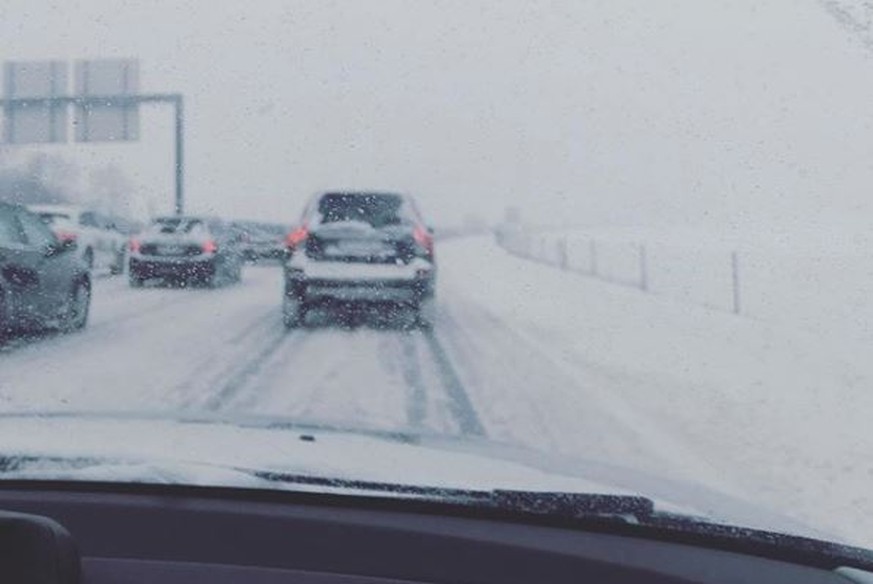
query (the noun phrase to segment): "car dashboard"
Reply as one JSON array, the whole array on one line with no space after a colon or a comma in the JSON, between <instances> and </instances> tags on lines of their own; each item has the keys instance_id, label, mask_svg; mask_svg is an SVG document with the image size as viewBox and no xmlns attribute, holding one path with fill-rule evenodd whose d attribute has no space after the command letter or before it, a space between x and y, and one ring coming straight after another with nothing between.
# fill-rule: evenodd
<instances>
[{"instance_id":1,"label":"car dashboard","mask_svg":"<svg viewBox=\"0 0 873 584\"><path fill-rule=\"evenodd\" d=\"M500 512L465 509L430 501L221 488L20 481L0 484L0 582L109 584L182 583L314 584L449 583L596 582L717 583L740 582L851 584L873 576L856 568L846 568L837 558L812 555L794 558L776 549L732 550L730 545L702 545L669 536L642 537L608 522L581 525L572 521L528 520Z\"/></svg>"}]
</instances>

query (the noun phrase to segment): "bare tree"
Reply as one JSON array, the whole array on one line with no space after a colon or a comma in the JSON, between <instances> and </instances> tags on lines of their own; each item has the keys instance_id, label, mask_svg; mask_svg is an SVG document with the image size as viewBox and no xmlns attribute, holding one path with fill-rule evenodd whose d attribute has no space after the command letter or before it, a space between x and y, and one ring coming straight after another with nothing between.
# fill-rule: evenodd
<instances>
[{"instance_id":1,"label":"bare tree","mask_svg":"<svg viewBox=\"0 0 873 584\"><path fill-rule=\"evenodd\" d=\"M56 203L70 202L73 198L64 186L74 168L59 157L52 157L42 154L37 154L32 156L22 164L17 164L7 156L0 157L0 200L23 204Z\"/></svg>"}]
</instances>

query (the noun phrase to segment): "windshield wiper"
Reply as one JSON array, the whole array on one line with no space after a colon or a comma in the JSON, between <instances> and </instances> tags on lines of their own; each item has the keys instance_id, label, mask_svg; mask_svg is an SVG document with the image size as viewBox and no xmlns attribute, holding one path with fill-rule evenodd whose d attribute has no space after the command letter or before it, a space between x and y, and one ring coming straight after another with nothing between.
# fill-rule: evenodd
<instances>
[{"instance_id":1,"label":"windshield wiper","mask_svg":"<svg viewBox=\"0 0 873 584\"><path fill-rule=\"evenodd\" d=\"M511 490L483 490L414 485L338 478L328 478L273 471L236 469L262 479L273 482L406 496L454 504L530 515L569 518L592 518L597 517L618 519L633 523L643 522L655 513L653 501L642 496L590 493Z\"/></svg>"},{"instance_id":2,"label":"windshield wiper","mask_svg":"<svg viewBox=\"0 0 873 584\"><path fill-rule=\"evenodd\" d=\"M873 553L867 550L821 540L746 527L716 523L707 518L655 509L653 500L642 496L586 493L509 490L472 490L341 479L331 479L273 471L237 469L271 482L317 486L364 492L379 492L409 496L428 503L445 504L510 514L511 516L584 523L589 528L594 525L605 526L616 533L632 534L755 555L830 569L847 565L873 567Z\"/></svg>"}]
</instances>

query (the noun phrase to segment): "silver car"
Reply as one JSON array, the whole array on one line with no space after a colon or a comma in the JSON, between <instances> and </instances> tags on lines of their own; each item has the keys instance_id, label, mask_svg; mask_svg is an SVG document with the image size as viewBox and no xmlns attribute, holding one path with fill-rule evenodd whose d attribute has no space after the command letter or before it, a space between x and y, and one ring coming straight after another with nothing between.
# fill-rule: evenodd
<instances>
[{"instance_id":1,"label":"silver car","mask_svg":"<svg viewBox=\"0 0 873 584\"><path fill-rule=\"evenodd\" d=\"M289 328L300 326L309 308L318 302L384 302L405 304L415 309L418 326L428 329L433 323L436 268L433 236L410 196L390 193L354 192L328 192L315 197L306 207L299 227L289 234L287 241L288 255L284 265L285 283L283 302L284 323Z\"/></svg>"},{"instance_id":2,"label":"silver car","mask_svg":"<svg viewBox=\"0 0 873 584\"><path fill-rule=\"evenodd\" d=\"M155 278L212 286L227 282L238 282L241 278L243 259L238 235L221 219L187 216L170 216L156 219L148 229L130 241L129 280L132 287L140 287L147 280Z\"/></svg>"}]
</instances>

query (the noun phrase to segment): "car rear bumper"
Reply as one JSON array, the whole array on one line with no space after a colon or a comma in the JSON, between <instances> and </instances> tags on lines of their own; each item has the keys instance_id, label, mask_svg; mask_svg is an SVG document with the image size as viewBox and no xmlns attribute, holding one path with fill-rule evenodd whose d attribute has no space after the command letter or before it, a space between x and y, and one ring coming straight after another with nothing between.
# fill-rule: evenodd
<instances>
[{"instance_id":1,"label":"car rear bumper","mask_svg":"<svg viewBox=\"0 0 873 584\"><path fill-rule=\"evenodd\" d=\"M303 268L285 265L286 295L295 296L304 301L330 300L356 302L388 302L415 303L434 294L435 272L431 263L426 262L414 263L406 265L387 265L343 264L323 262L310 262Z\"/></svg>"},{"instance_id":2,"label":"car rear bumper","mask_svg":"<svg viewBox=\"0 0 873 584\"><path fill-rule=\"evenodd\" d=\"M432 294L430 286L425 282L403 281L335 281L313 280L300 282L297 286L291 287L307 301L330 300L346 302L386 302L413 303Z\"/></svg>"},{"instance_id":3,"label":"car rear bumper","mask_svg":"<svg viewBox=\"0 0 873 584\"><path fill-rule=\"evenodd\" d=\"M142 279L162 277L206 277L215 274L215 259L164 259L156 260L137 258L130 258L129 265L129 271L131 275Z\"/></svg>"}]
</instances>

